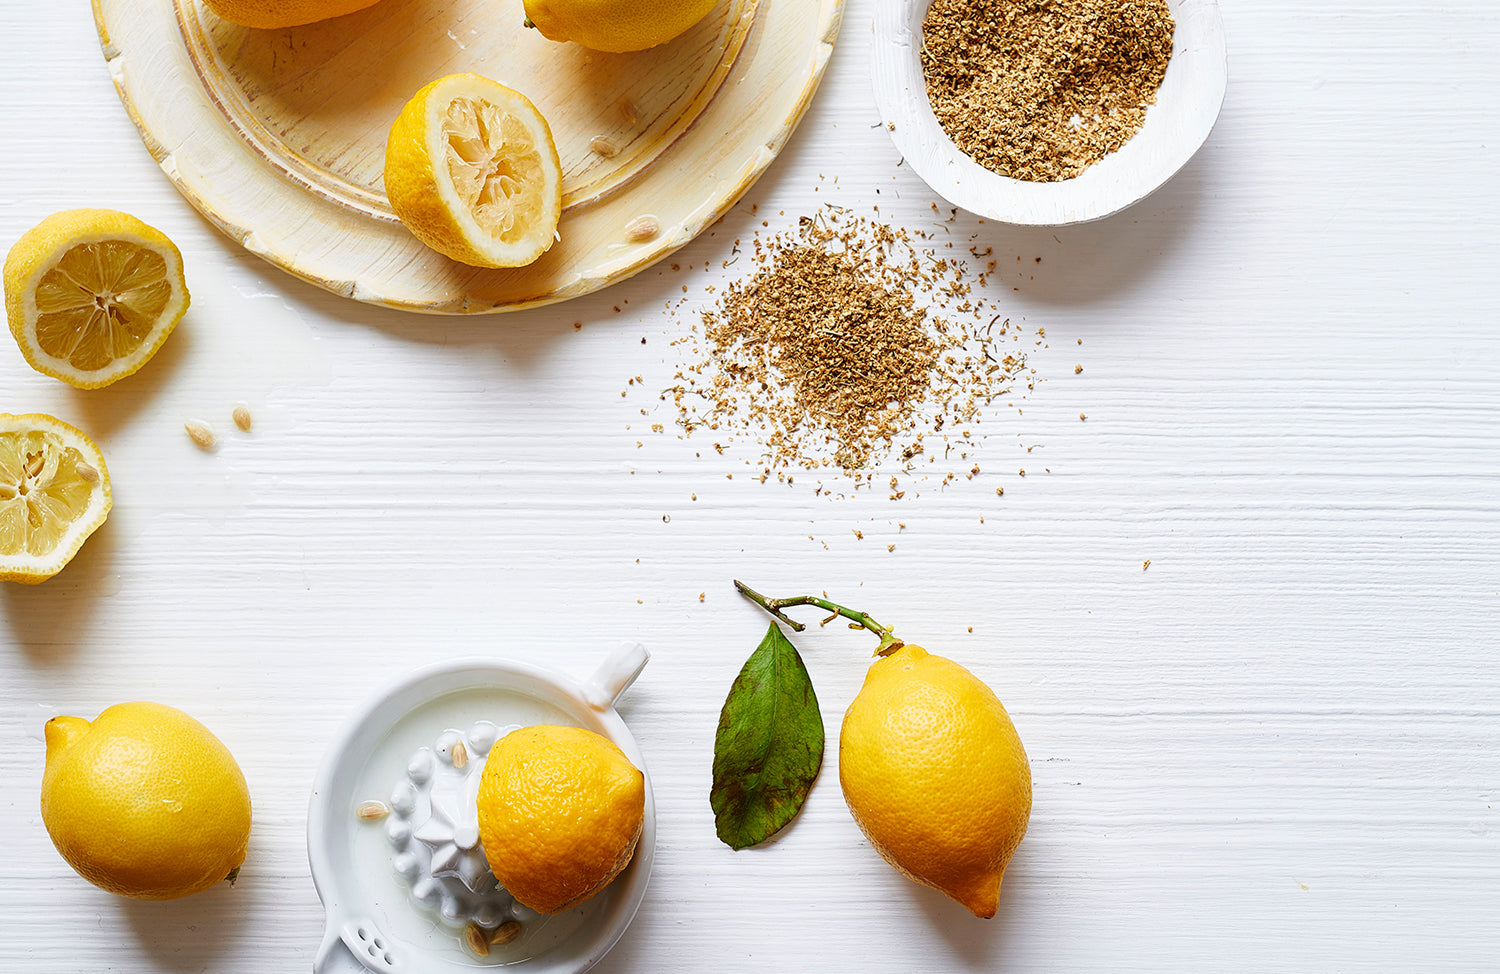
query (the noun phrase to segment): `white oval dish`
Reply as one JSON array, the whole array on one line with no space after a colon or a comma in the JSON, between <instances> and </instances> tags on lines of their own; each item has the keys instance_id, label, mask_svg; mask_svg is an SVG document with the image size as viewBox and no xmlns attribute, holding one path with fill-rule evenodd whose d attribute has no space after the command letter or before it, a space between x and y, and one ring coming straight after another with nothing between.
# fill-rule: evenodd
<instances>
[{"instance_id":1,"label":"white oval dish","mask_svg":"<svg viewBox=\"0 0 1500 974\"><path fill-rule=\"evenodd\" d=\"M587 682L528 663L498 659L461 659L422 668L398 681L362 707L328 751L315 781L308 814L308 851L313 879L327 915L327 929L314 963L314 974L471 974L476 967L505 965L531 974L579 974L596 964L623 935L645 894L654 855L655 806L649 773L637 744L612 704L642 671L650 656L641 645L629 642L610 655ZM470 952L459 935L420 908L392 866L384 829L355 815L362 802L383 798L405 770L412 750L454 727L468 727L477 719L503 724L561 723L583 727L610 738L645 775L645 823L632 861L610 886L577 908L528 926L521 938L483 958Z\"/></svg>"},{"instance_id":2,"label":"white oval dish","mask_svg":"<svg viewBox=\"0 0 1500 974\"><path fill-rule=\"evenodd\" d=\"M931 109L920 60L922 25L931 0L894 0L877 5L873 25L873 79L878 107L895 144L914 171L945 200L981 216L1017 225L1061 225L1101 219L1140 201L1177 173L1208 138L1222 106L1227 84L1227 55L1222 19L1216 0L1168 0L1175 23L1174 51L1155 104L1149 108L1143 128L1120 149L1096 163L1074 179L1055 182L1033 182L1004 177L981 166L950 141Z\"/></svg>"}]
</instances>

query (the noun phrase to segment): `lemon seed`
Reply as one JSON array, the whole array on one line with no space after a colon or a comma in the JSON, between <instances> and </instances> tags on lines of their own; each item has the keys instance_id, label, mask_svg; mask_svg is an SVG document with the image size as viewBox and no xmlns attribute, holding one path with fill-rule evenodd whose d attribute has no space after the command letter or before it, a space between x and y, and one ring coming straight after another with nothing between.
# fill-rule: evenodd
<instances>
[{"instance_id":1,"label":"lemon seed","mask_svg":"<svg viewBox=\"0 0 1500 974\"><path fill-rule=\"evenodd\" d=\"M483 930L477 924L471 923L465 927L464 938L469 949L479 956L489 956L489 941Z\"/></svg>"},{"instance_id":2,"label":"lemon seed","mask_svg":"<svg viewBox=\"0 0 1500 974\"><path fill-rule=\"evenodd\" d=\"M489 945L500 945L507 944L515 940L521 932L522 926L517 920L509 920L499 926L489 937Z\"/></svg>"},{"instance_id":3,"label":"lemon seed","mask_svg":"<svg viewBox=\"0 0 1500 974\"><path fill-rule=\"evenodd\" d=\"M252 427L252 419L248 404L242 401L236 404L232 413L232 417L235 424L241 431L250 431Z\"/></svg>"},{"instance_id":4,"label":"lemon seed","mask_svg":"<svg viewBox=\"0 0 1500 974\"><path fill-rule=\"evenodd\" d=\"M100 479L99 471L94 467L86 462L82 461L78 461L75 465L75 470L80 479L90 484L98 483Z\"/></svg>"},{"instance_id":5,"label":"lemon seed","mask_svg":"<svg viewBox=\"0 0 1500 974\"><path fill-rule=\"evenodd\" d=\"M205 450L212 449L215 444L215 436L211 427L205 422L198 420L190 420L184 423L185 431L194 444Z\"/></svg>"},{"instance_id":6,"label":"lemon seed","mask_svg":"<svg viewBox=\"0 0 1500 974\"><path fill-rule=\"evenodd\" d=\"M596 136L591 139L589 145L592 152L604 158L613 158L618 154L619 148L613 140L602 136Z\"/></svg>"},{"instance_id":7,"label":"lemon seed","mask_svg":"<svg viewBox=\"0 0 1500 974\"><path fill-rule=\"evenodd\" d=\"M356 814L359 819L366 821L380 821L389 814L390 809L385 803L377 800L363 802L356 810Z\"/></svg>"},{"instance_id":8,"label":"lemon seed","mask_svg":"<svg viewBox=\"0 0 1500 974\"><path fill-rule=\"evenodd\" d=\"M660 224L655 216L647 214L638 217L628 223L625 229L627 239L633 242L644 242L657 236L661 229Z\"/></svg>"},{"instance_id":9,"label":"lemon seed","mask_svg":"<svg viewBox=\"0 0 1500 974\"><path fill-rule=\"evenodd\" d=\"M468 762L468 756L467 749L461 741L452 745L451 752L452 765L459 770L465 768Z\"/></svg>"},{"instance_id":10,"label":"lemon seed","mask_svg":"<svg viewBox=\"0 0 1500 974\"><path fill-rule=\"evenodd\" d=\"M620 116L627 125L634 125L638 118L638 113L635 105L629 98L622 98L617 102L617 106Z\"/></svg>"}]
</instances>

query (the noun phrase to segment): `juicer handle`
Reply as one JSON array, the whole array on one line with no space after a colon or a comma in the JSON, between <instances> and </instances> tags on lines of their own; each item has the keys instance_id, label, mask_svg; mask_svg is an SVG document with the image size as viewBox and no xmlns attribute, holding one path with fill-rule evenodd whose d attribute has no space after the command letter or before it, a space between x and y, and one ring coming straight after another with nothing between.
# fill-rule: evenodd
<instances>
[{"instance_id":1,"label":"juicer handle","mask_svg":"<svg viewBox=\"0 0 1500 974\"><path fill-rule=\"evenodd\" d=\"M313 965L313 974L399 974L405 970L402 951L385 937L371 919L341 922L331 919Z\"/></svg>"},{"instance_id":2,"label":"juicer handle","mask_svg":"<svg viewBox=\"0 0 1500 974\"><path fill-rule=\"evenodd\" d=\"M599 711L609 710L618 697L633 684L649 661L649 653L641 643L630 641L622 644L607 657L585 684L584 689L586 699L590 706Z\"/></svg>"}]
</instances>

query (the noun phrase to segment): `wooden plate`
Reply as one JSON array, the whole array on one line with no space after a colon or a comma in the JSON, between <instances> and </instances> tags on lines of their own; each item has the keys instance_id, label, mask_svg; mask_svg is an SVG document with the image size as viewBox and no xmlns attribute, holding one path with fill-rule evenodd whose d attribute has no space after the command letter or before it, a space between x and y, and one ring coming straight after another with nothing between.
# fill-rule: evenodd
<instances>
[{"instance_id":1,"label":"wooden plate","mask_svg":"<svg viewBox=\"0 0 1500 974\"><path fill-rule=\"evenodd\" d=\"M253 30L226 23L195 0L93 0L96 25L117 90L152 155L190 203L248 250L306 281L366 303L432 313L459 314L514 310L587 294L638 272L689 241L737 201L784 146L816 90L837 33L844 0L723 0L702 23L672 42L642 53L607 54L549 41L523 26L522 0L387 0L345 17L285 30ZM565 174L561 241L536 263L520 269L482 270L453 262L418 243L392 215L381 184L386 132L404 102L429 80L458 71L476 71L519 90L535 101L554 131ZM626 227L641 216L653 216L662 230L648 241L627 240Z\"/></svg>"}]
</instances>

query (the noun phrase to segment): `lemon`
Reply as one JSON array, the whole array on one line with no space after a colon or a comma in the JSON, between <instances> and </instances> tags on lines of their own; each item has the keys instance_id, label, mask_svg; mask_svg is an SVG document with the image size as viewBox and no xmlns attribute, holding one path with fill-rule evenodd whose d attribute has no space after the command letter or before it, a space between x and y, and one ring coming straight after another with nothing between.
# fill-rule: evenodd
<instances>
[{"instance_id":1,"label":"lemon","mask_svg":"<svg viewBox=\"0 0 1500 974\"><path fill-rule=\"evenodd\" d=\"M180 321L189 304L180 251L164 234L127 213L106 209L73 209L52 214L22 236L7 255L3 272L4 294L9 327L27 362L37 371L83 389L97 389L136 372L154 355Z\"/></svg>"},{"instance_id":2,"label":"lemon","mask_svg":"<svg viewBox=\"0 0 1500 974\"><path fill-rule=\"evenodd\" d=\"M205 0L206 5L221 18L235 24L255 28L281 28L302 25L344 15L373 5L378 0Z\"/></svg>"},{"instance_id":3,"label":"lemon","mask_svg":"<svg viewBox=\"0 0 1500 974\"><path fill-rule=\"evenodd\" d=\"M112 505L108 472L100 449L84 432L47 414L0 414L0 580L36 584L56 575L72 558L87 538L104 522Z\"/></svg>"},{"instance_id":4,"label":"lemon","mask_svg":"<svg viewBox=\"0 0 1500 974\"><path fill-rule=\"evenodd\" d=\"M618 53L644 50L676 38L700 21L715 7L717 0L525 0L524 6L528 21L551 41L573 41L593 50Z\"/></svg>"},{"instance_id":5,"label":"lemon","mask_svg":"<svg viewBox=\"0 0 1500 974\"><path fill-rule=\"evenodd\" d=\"M1017 732L994 692L962 666L909 644L872 664L862 689L845 714L840 737L840 780L851 814L879 853L901 873L950 896L981 918L995 915L1003 873L1027 828L1032 794L1029 764Z\"/></svg>"},{"instance_id":6,"label":"lemon","mask_svg":"<svg viewBox=\"0 0 1500 974\"><path fill-rule=\"evenodd\" d=\"M406 227L422 242L456 261L479 267L513 267L532 263L554 244L561 212L562 170L548 123L528 98L516 91L472 72L445 76L424 87L406 104L390 130L383 178L391 207Z\"/></svg>"},{"instance_id":7,"label":"lemon","mask_svg":"<svg viewBox=\"0 0 1500 974\"><path fill-rule=\"evenodd\" d=\"M182 711L156 703L130 702L108 708L92 722L64 715L48 721L45 732L47 750L41 797L42 820L60 854L83 878L112 893L140 899L172 899L200 892L235 874L246 858L252 810L244 777L229 751L206 727Z\"/></svg>"},{"instance_id":8,"label":"lemon","mask_svg":"<svg viewBox=\"0 0 1500 974\"><path fill-rule=\"evenodd\" d=\"M614 743L597 733L573 727L541 725L515 730L498 741L488 754L478 793L478 820L483 851L497 880L518 902L541 913L558 913L591 898L613 880L632 858L644 824L644 776Z\"/></svg>"}]
</instances>

